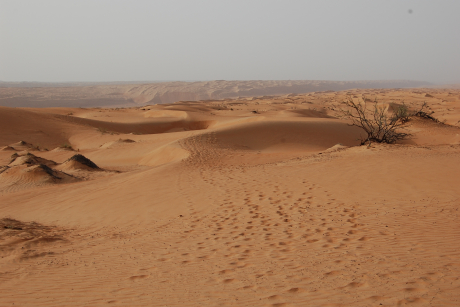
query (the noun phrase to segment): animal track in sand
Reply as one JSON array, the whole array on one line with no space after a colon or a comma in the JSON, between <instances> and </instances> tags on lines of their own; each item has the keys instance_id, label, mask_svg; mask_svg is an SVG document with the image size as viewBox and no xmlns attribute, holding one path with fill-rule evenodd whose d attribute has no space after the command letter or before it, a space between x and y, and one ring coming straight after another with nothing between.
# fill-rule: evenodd
<instances>
[{"instance_id":1,"label":"animal track in sand","mask_svg":"<svg viewBox=\"0 0 460 307\"><path fill-rule=\"evenodd\" d=\"M341 288L353 288L351 289L358 288L369 287L368 283L366 282L362 283L358 282L352 282L350 283L344 287Z\"/></svg>"},{"instance_id":2,"label":"animal track in sand","mask_svg":"<svg viewBox=\"0 0 460 307\"><path fill-rule=\"evenodd\" d=\"M404 288L403 291L411 293L416 292L426 292L427 290L428 289L416 288Z\"/></svg>"},{"instance_id":3,"label":"animal track in sand","mask_svg":"<svg viewBox=\"0 0 460 307\"><path fill-rule=\"evenodd\" d=\"M426 304L430 302L426 300L425 299L416 297L411 297L413 298L406 298L397 302L397 306L404 306L408 304Z\"/></svg>"},{"instance_id":4,"label":"animal track in sand","mask_svg":"<svg viewBox=\"0 0 460 307\"><path fill-rule=\"evenodd\" d=\"M268 299L271 300L279 300L283 298L279 295L271 295L273 296L269 296Z\"/></svg>"},{"instance_id":5,"label":"animal track in sand","mask_svg":"<svg viewBox=\"0 0 460 307\"><path fill-rule=\"evenodd\" d=\"M133 276L129 277L130 280L135 281L136 281L148 278L150 276L148 275L135 275L137 276Z\"/></svg>"},{"instance_id":6,"label":"animal track in sand","mask_svg":"<svg viewBox=\"0 0 460 307\"><path fill-rule=\"evenodd\" d=\"M341 271L331 271L324 274L324 275L329 277L342 275L344 273Z\"/></svg>"},{"instance_id":7,"label":"animal track in sand","mask_svg":"<svg viewBox=\"0 0 460 307\"><path fill-rule=\"evenodd\" d=\"M222 282L226 284L233 283L237 281L236 279L226 279L222 281Z\"/></svg>"},{"instance_id":8,"label":"animal track in sand","mask_svg":"<svg viewBox=\"0 0 460 307\"><path fill-rule=\"evenodd\" d=\"M292 288L287 291L287 292L291 294L299 294L307 292L304 289L300 288Z\"/></svg>"}]
</instances>

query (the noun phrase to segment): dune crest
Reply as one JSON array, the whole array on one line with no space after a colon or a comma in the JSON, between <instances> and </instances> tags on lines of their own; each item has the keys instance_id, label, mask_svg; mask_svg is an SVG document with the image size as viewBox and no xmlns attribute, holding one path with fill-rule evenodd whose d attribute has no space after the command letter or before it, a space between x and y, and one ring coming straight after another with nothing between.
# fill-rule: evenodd
<instances>
[{"instance_id":1,"label":"dune crest","mask_svg":"<svg viewBox=\"0 0 460 307\"><path fill-rule=\"evenodd\" d=\"M21 153L16 153L11 156L11 160L9 164L7 165L12 166L16 166L25 165L30 166L42 164L48 166L53 166L57 164L56 162L39 157L36 156L28 152L25 152Z\"/></svg>"},{"instance_id":2,"label":"dune crest","mask_svg":"<svg viewBox=\"0 0 460 307\"><path fill-rule=\"evenodd\" d=\"M96 164L84 156L80 154L75 154L57 167L55 168L63 171L68 170L66 171L72 170L70 171L77 170L81 170L94 171L101 170Z\"/></svg>"},{"instance_id":3,"label":"dune crest","mask_svg":"<svg viewBox=\"0 0 460 307\"><path fill-rule=\"evenodd\" d=\"M16 191L53 184L69 183L79 181L79 179L68 174L51 168L51 167L57 164L53 161L39 158L29 154L24 156L15 158L8 166L4 166L0 173L0 190L7 191Z\"/></svg>"}]
</instances>

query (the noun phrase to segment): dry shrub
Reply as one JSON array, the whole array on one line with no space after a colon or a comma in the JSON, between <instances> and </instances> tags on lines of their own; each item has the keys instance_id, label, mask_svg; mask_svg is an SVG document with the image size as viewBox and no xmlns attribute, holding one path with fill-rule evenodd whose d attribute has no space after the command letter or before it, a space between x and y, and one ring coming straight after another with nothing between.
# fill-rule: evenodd
<instances>
[{"instance_id":1,"label":"dry shrub","mask_svg":"<svg viewBox=\"0 0 460 307\"><path fill-rule=\"evenodd\" d=\"M428 106L425 102L418 110L412 111L404 102L399 105L392 105L379 103L376 99L373 101L364 97L355 101L352 97L348 96L346 100L342 102L343 107L340 111L342 117L351 121L350 125L359 127L363 129L368 136L360 139L362 145L373 142L391 144L404 139L410 136L405 130L411 117L416 116L427 118L434 119L431 115L434 112L428 113L427 110Z\"/></svg>"}]
</instances>

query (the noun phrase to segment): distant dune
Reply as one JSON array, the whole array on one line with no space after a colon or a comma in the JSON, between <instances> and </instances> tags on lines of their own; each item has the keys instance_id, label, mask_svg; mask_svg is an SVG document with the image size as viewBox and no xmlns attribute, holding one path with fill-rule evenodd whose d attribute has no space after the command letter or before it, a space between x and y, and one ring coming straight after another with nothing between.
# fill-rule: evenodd
<instances>
[{"instance_id":1,"label":"distant dune","mask_svg":"<svg viewBox=\"0 0 460 307\"><path fill-rule=\"evenodd\" d=\"M338 91L352 89L382 88L409 88L430 86L429 82L415 81L310 81L229 81L219 80L217 81L183 82L167 82L140 84L118 82L110 83L45 83L23 82L0 82L0 106L17 107L55 107L59 106L72 107L134 106L136 105L173 103L179 101L216 100L230 98L277 95L323 91Z\"/></svg>"}]
</instances>

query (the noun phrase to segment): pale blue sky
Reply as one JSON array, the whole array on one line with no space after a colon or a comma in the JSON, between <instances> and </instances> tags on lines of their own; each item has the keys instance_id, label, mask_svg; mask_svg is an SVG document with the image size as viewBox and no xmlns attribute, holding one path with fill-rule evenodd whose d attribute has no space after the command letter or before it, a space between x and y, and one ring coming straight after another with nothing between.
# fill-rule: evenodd
<instances>
[{"instance_id":1,"label":"pale blue sky","mask_svg":"<svg viewBox=\"0 0 460 307\"><path fill-rule=\"evenodd\" d=\"M76 81L199 80L275 80L292 79L329 80L406 79L445 83L460 83L460 0L321 0L315 1L233 0L139 1L97 0L0 0L0 81L46 81L53 82Z\"/></svg>"}]
</instances>

